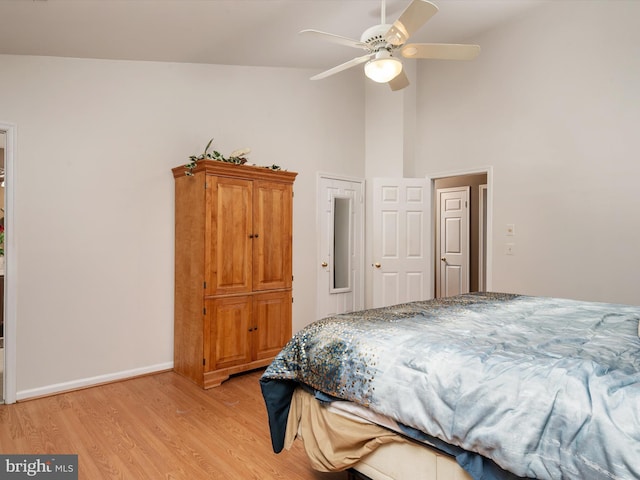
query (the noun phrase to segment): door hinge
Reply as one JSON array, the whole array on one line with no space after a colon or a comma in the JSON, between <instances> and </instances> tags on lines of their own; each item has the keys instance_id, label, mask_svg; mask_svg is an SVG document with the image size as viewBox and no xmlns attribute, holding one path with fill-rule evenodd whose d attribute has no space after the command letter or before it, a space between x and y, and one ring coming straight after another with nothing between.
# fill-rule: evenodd
<instances>
[{"instance_id":1,"label":"door hinge","mask_svg":"<svg viewBox=\"0 0 640 480\"><path fill-rule=\"evenodd\" d=\"M203 314L206 315L206 308L207 307L203 308Z\"/></svg>"},{"instance_id":2,"label":"door hinge","mask_svg":"<svg viewBox=\"0 0 640 480\"><path fill-rule=\"evenodd\" d=\"M203 282L203 288L206 289L207 287L207 283L205 282L207 281Z\"/></svg>"},{"instance_id":3,"label":"door hinge","mask_svg":"<svg viewBox=\"0 0 640 480\"><path fill-rule=\"evenodd\" d=\"M469 202L465 201L465 208L468 208L468 203Z\"/></svg>"},{"instance_id":4,"label":"door hinge","mask_svg":"<svg viewBox=\"0 0 640 480\"><path fill-rule=\"evenodd\" d=\"M294 298L292 296L292 303L294 303Z\"/></svg>"},{"instance_id":5,"label":"door hinge","mask_svg":"<svg viewBox=\"0 0 640 480\"><path fill-rule=\"evenodd\" d=\"M206 360L207 359L203 358L203 366L207 365L206 364Z\"/></svg>"}]
</instances>

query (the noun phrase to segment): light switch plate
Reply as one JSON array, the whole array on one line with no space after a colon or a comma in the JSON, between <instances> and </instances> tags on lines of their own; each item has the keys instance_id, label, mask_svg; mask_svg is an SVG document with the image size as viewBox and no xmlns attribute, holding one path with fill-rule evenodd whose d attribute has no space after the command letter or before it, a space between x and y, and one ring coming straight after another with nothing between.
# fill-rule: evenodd
<instances>
[{"instance_id":1,"label":"light switch plate","mask_svg":"<svg viewBox=\"0 0 640 480\"><path fill-rule=\"evenodd\" d=\"M507 224L506 227L506 235L509 236L514 236L515 234L515 224Z\"/></svg>"}]
</instances>

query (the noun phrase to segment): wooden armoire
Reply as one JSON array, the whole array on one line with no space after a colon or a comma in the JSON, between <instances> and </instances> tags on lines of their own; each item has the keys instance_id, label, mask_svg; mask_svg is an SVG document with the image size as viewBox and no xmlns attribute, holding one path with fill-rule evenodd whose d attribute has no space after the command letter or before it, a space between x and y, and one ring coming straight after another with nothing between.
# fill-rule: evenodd
<instances>
[{"instance_id":1,"label":"wooden armoire","mask_svg":"<svg viewBox=\"0 0 640 480\"><path fill-rule=\"evenodd\" d=\"M291 337L292 283L292 219L293 185L297 173L209 160L200 160L189 177L184 166L174 168L175 190L175 296L174 329L174 370L205 388L218 386L231 375L268 365Z\"/></svg>"}]
</instances>

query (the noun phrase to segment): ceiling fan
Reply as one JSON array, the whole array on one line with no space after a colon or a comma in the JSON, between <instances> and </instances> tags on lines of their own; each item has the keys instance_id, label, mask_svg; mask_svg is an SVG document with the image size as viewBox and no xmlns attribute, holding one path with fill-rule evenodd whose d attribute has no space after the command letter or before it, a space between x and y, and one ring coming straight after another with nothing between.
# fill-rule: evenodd
<instances>
[{"instance_id":1,"label":"ceiling fan","mask_svg":"<svg viewBox=\"0 0 640 480\"><path fill-rule=\"evenodd\" d=\"M364 63L365 76L379 83L388 83L392 91L403 89L409 85L409 81L402 67L402 63L394 54L398 51L404 58L419 59L436 59L469 60L475 58L480 52L480 47L476 45L429 43L406 43L410 36L425 24L438 10L437 6L427 0L413 0L393 24L386 24L386 0L382 0L381 15L381 23L366 29L359 40L311 29L302 30L300 34L315 37L322 40L365 50L367 53L313 76L310 80L319 80Z\"/></svg>"}]
</instances>

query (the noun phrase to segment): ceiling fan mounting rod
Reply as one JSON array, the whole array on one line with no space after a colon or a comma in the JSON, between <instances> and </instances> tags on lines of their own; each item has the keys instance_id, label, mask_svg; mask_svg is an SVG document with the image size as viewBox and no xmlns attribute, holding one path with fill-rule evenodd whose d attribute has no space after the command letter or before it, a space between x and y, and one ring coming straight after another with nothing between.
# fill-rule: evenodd
<instances>
[{"instance_id":1,"label":"ceiling fan mounting rod","mask_svg":"<svg viewBox=\"0 0 640 480\"><path fill-rule=\"evenodd\" d=\"M386 2L387 1L383 0L381 2L381 24L385 24L386 22Z\"/></svg>"}]
</instances>

